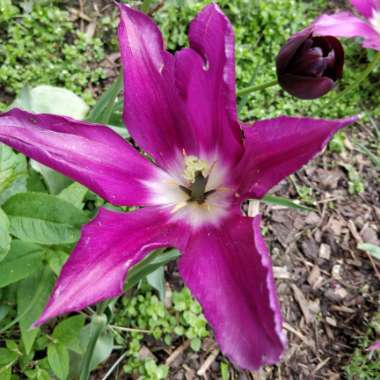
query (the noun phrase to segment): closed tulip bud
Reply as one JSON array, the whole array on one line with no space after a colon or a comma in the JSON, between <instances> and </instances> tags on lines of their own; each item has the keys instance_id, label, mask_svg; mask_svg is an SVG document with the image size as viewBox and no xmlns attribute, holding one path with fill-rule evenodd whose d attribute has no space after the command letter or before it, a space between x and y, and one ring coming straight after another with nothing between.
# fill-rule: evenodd
<instances>
[{"instance_id":1,"label":"closed tulip bud","mask_svg":"<svg viewBox=\"0 0 380 380\"><path fill-rule=\"evenodd\" d=\"M318 98L326 94L335 86L335 82L342 77L343 73L344 59L344 51L342 45L335 37L329 36L314 36L311 28L306 29L293 35L281 49L276 60L277 74L279 83L285 91L298 98L305 99L313 99Z\"/></svg>"}]
</instances>

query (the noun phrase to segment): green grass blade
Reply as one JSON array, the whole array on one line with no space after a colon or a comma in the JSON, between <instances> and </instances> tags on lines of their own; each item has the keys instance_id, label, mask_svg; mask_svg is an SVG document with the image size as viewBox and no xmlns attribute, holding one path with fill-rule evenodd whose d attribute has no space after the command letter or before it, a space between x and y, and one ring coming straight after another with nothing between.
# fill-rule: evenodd
<instances>
[{"instance_id":1,"label":"green grass blade","mask_svg":"<svg viewBox=\"0 0 380 380\"><path fill-rule=\"evenodd\" d=\"M122 89L123 83L121 74L120 74L106 91L100 98L96 104L92 109L89 114L87 118L88 121L93 122L104 124L108 124L112 114L115 102L118 96Z\"/></svg>"}]
</instances>

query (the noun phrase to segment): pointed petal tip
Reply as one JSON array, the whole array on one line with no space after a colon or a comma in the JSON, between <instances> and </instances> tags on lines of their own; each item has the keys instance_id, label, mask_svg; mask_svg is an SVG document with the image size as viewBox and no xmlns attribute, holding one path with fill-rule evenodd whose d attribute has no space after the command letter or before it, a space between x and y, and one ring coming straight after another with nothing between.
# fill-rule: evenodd
<instances>
[{"instance_id":1,"label":"pointed petal tip","mask_svg":"<svg viewBox=\"0 0 380 380\"><path fill-rule=\"evenodd\" d=\"M260 231L260 218L239 217L226 220L226 224L215 230L213 228L199 232L189 243L182 255L179 268L182 277L194 296L202 306L204 314L214 331L216 339L222 351L234 363L241 368L249 370L256 370L267 364L275 364L280 360L286 346L286 337L282 330L282 319L276 293L271 265L271 260ZM202 254L207 251L207 255Z\"/></svg>"},{"instance_id":2,"label":"pointed petal tip","mask_svg":"<svg viewBox=\"0 0 380 380\"><path fill-rule=\"evenodd\" d=\"M277 294L275 281L274 281L272 260L268 249L262 234L261 231L261 214L258 214L252 218L252 222L254 237L256 243L256 247L261 258L261 263L264 268L266 268L268 274L266 278L266 283L269 296L269 306L273 313L274 327L278 339L279 347L277 353L273 358L262 358L263 361L261 365L274 364L281 360L284 351L287 347L288 343L287 337L283 329L283 320L279 301L276 295Z\"/></svg>"},{"instance_id":3,"label":"pointed petal tip","mask_svg":"<svg viewBox=\"0 0 380 380\"><path fill-rule=\"evenodd\" d=\"M196 16L195 19L196 19L201 16L206 14L210 14L210 15L214 13L215 15L220 16L224 19L225 19L227 23L231 30L232 30L232 26L229 19L228 18L220 7L216 2L212 2L204 7Z\"/></svg>"},{"instance_id":4,"label":"pointed petal tip","mask_svg":"<svg viewBox=\"0 0 380 380\"><path fill-rule=\"evenodd\" d=\"M64 265L48 302L44 310L37 320L33 323L33 327L37 327L58 316L73 312L78 312L86 307L123 294L124 290L124 283L128 270L143 259L145 255L157 248L181 246L180 239L187 240L187 227L174 225L168 221L170 216L159 208L147 207L134 211L123 213L101 208L96 217L82 229L81 237L70 257Z\"/></svg>"}]
</instances>

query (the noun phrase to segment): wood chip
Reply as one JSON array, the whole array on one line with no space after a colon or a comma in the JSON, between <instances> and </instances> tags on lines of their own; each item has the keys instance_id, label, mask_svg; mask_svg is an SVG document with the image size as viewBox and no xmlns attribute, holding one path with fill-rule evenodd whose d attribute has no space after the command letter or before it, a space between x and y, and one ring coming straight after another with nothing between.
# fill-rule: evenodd
<instances>
[{"instance_id":1,"label":"wood chip","mask_svg":"<svg viewBox=\"0 0 380 380\"><path fill-rule=\"evenodd\" d=\"M196 378L196 375L194 370L187 365L185 364L182 365L182 366L185 370L185 376L186 380L192 380Z\"/></svg>"},{"instance_id":2,"label":"wood chip","mask_svg":"<svg viewBox=\"0 0 380 380\"><path fill-rule=\"evenodd\" d=\"M309 309L308 302L300 289L294 284L292 284L291 287L293 291L295 300L297 301L304 316L306 323L308 324L312 321L312 317Z\"/></svg>"},{"instance_id":3,"label":"wood chip","mask_svg":"<svg viewBox=\"0 0 380 380\"><path fill-rule=\"evenodd\" d=\"M310 347L313 347L313 342L308 339L301 333L286 322L284 322L283 325L286 330L292 333L302 340L303 343Z\"/></svg>"},{"instance_id":4,"label":"wood chip","mask_svg":"<svg viewBox=\"0 0 380 380\"><path fill-rule=\"evenodd\" d=\"M90 22L86 29L85 34L89 41L90 40L95 36L95 34L97 23L95 18L94 20Z\"/></svg>"},{"instance_id":5,"label":"wood chip","mask_svg":"<svg viewBox=\"0 0 380 380\"><path fill-rule=\"evenodd\" d=\"M326 317L326 322L330 325L334 327L338 326L337 325L337 321L334 318L330 317Z\"/></svg>"},{"instance_id":6,"label":"wood chip","mask_svg":"<svg viewBox=\"0 0 380 380\"><path fill-rule=\"evenodd\" d=\"M331 358L329 357L327 358L316 366L312 373L313 373L314 376L318 371L319 371L328 363Z\"/></svg>"},{"instance_id":7,"label":"wood chip","mask_svg":"<svg viewBox=\"0 0 380 380\"><path fill-rule=\"evenodd\" d=\"M331 247L328 245L323 243L323 244L320 245L319 252L319 257L326 260L329 260L331 255Z\"/></svg>"},{"instance_id":8,"label":"wood chip","mask_svg":"<svg viewBox=\"0 0 380 380\"><path fill-rule=\"evenodd\" d=\"M150 358L156 360L156 358L153 353L149 350L149 348L143 345L140 350L138 354L139 361L140 360L145 360Z\"/></svg>"},{"instance_id":9,"label":"wood chip","mask_svg":"<svg viewBox=\"0 0 380 380\"><path fill-rule=\"evenodd\" d=\"M330 309L332 310L330 311L336 311L344 313L356 313L356 310L353 309L345 306L343 305L332 305Z\"/></svg>"},{"instance_id":10,"label":"wood chip","mask_svg":"<svg viewBox=\"0 0 380 380\"><path fill-rule=\"evenodd\" d=\"M205 376L206 373L209 368L215 360L219 353L219 349L216 349L211 352L211 353L207 358L200 368L197 372L197 375L200 376Z\"/></svg>"},{"instance_id":11,"label":"wood chip","mask_svg":"<svg viewBox=\"0 0 380 380\"><path fill-rule=\"evenodd\" d=\"M170 366L177 358L180 355L190 346L190 341L188 340L174 350L166 360L165 363L165 365Z\"/></svg>"},{"instance_id":12,"label":"wood chip","mask_svg":"<svg viewBox=\"0 0 380 380\"><path fill-rule=\"evenodd\" d=\"M288 279L290 278L290 274L288 271L287 267L285 265L284 267L274 266L273 269L273 273L275 278L278 279Z\"/></svg>"},{"instance_id":13,"label":"wood chip","mask_svg":"<svg viewBox=\"0 0 380 380\"><path fill-rule=\"evenodd\" d=\"M342 265L340 263L333 265L331 272L332 277L337 280L341 280L342 278L341 274L342 270Z\"/></svg>"},{"instance_id":14,"label":"wood chip","mask_svg":"<svg viewBox=\"0 0 380 380\"><path fill-rule=\"evenodd\" d=\"M363 243L362 239L359 233L358 232L356 227L353 221L351 220L350 219L347 223L347 225L352 235L355 239L358 244L359 244Z\"/></svg>"},{"instance_id":15,"label":"wood chip","mask_svg":"<svg viewBox=\"0 0 380 380\"><path fill-rule=\"evenodd\" d=\"M307 280L310 285L311 285L313 289L318 289L323 281L319 267L320 266L314 265L309 275Z\"/></svg>"}]
</instances>

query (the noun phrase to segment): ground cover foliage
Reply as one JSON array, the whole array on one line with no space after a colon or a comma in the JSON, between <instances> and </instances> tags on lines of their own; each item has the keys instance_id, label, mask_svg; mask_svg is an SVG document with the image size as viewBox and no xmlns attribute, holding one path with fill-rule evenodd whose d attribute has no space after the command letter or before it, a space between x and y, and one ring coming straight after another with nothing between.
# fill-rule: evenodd
<instances>
[{"instance_id":1,"label":"ground cover foliage","mask_svg":"<svg viewBox=\"0 0 380 380\"><path fill-rule=\"evenodd\" d=\"M204 375L211 379L327 379L380 379L378 354L369 355L364 349L380 333L378 307L378 265L375 258L357 247L365 243L380 246L378 225L380 221L379 179L380 133L376 123L380 113L379 72L375 71L370 78L346 98L334 102L335 92L313 103L296 100L275 87L240 99L240 113L243 120L295 114L333 118L364 112L362 122L333 139L326 154L274 189L275 194L298 200L313 210L307 213L275 206L262 206L266 218L263 226L274 259L275 273L290 343L283 362L255 374L239 371L220 355L198 305L183 286L172 263L167 267L163 284L159 273L130 286L125 297L115 301L106 311L113 322L103 333L96 347L96 355L91 365L94 369L93 378L192 379ZM39 329L28 330L41 311L59 271L78 238L81 225L93 217L104 201L77 184L0 145L0 325L0 379L64 379L76 377L94 326L90 320L93 310L57 319ZM5 109L26 84L31 87L44 84L66 87L91 105L117 75L119 67L116 38L117 12L108 1L6 1L0 2L0 108ZM304 26L325 8L336 9L343 4L334 1L258 0L218 1L235 26L238 88L275 80L274 58L287 37ZM207 1L166 1L164 5L153 2L154 16L166 37L169 49L174 50L186 44L186 25ZM338 85L343 89L356 79L372 55L352 42L345 42L347 65L344 80ZM110 122L116 127L121 126L120 108L116 106ZM30 90L24 88L24 100Z\"/></svg>"}]
</instances>

